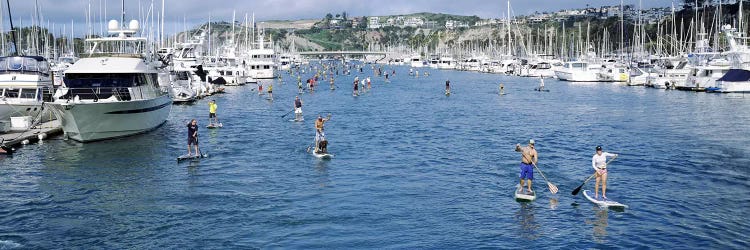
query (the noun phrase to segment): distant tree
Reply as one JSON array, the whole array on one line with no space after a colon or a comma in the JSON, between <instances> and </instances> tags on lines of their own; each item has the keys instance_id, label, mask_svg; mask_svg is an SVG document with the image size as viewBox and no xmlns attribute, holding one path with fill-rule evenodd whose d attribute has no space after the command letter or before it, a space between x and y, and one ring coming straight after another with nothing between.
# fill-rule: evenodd
<instances>
[{"instance_id":1,"label":"distant tree","mask_svg":"<svg viewBox=\"0 0 750 250\"><path fill-rule=\"evenodd\" d=\"M331 20L333 17L334 16L330 13L327 13L325 17L326 20Z\"/></svg>"},{"instance_id":2,"label":"distant tree","mask_svg":"<svg viewBox=\"0 0 750 250\"><path fill-rule=\"evenodd\" d=\"M347 20L348 17L347 13L345 11L341 13L341 16L343 20Z\"/></svg>"}]
</instances>

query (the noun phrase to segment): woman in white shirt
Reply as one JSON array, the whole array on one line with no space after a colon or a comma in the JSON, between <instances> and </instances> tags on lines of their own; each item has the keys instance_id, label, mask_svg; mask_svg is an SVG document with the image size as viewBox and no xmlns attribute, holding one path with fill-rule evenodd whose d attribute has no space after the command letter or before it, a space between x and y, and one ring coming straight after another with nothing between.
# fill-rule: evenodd
<instances>
[{"instance_id":1,"label":"woman in white shirt","mask_svg":"<svg viewBox=\"0 0 750 250\"><path fill-rule=\"evenodd\" d=\"M607 179L607 164L606 157L617 157L617 154L607 153L609 152L603 152L601 146L596 146L596 154L592 158L592 166L596 172L595 174L596 178L595 191L595 198L598 199L598 193L600 181L602 185L602 198L607 199L606 195Z\"/></svg>"}]
</instances>

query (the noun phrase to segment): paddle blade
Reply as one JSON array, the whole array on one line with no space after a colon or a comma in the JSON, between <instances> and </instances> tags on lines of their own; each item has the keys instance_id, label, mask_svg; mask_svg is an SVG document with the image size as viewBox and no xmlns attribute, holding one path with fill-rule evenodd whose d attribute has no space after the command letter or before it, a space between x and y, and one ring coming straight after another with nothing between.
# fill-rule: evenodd
<instances>
[{"instance_id":1,"label":"paddle blade","mask_svg":"<svg viewBox=\"0 0 750 250\"><path fill-rule=\"evenodd\" d=\"M547 183L549 189L552 194L556 194L559 190L555 185L551 183Z\"/></svg>"},{"instance_id":2,"label":"paddle blade","mask_svg":"<svg viewBox=\"0 0 750 250\"><path fill-rule=\"evenodd\" d=\"M583 186L583 184L579 186L576 189L571 192L571 194L575 196L576 195L578 194Z\"/></svg>"}]
</instances>

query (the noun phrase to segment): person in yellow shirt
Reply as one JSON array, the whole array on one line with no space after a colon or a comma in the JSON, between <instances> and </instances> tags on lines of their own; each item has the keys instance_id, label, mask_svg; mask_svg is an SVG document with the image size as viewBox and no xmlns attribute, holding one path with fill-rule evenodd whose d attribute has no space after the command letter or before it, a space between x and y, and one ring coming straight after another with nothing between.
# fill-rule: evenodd
<instances>
[{"instance_id":1,"label":"person in yellow shirt","mask_svg":"<svg viewBox=\"0 0 750 250\"><path fill-rule=\"evenodd\" d=\"M209 124L214 124L214 123L218 124L218 119L216 115L217 107L216 101L215 100L211 100L208 105L209 105L209 113L210 111L209 118ZM212 120L211 120L213 117L213 123Z\"/></svg>"},{"instance_id":2,"label":"person in yellow shirt","mask_svg":"<svg viewBox=\"0 0 750 250\"><path fill-rule=\"evenodd\" d=\"M273 93L272 95L273 89L273 83L272 83L268 86L268 90L267 90L269 97L270 100L273 100Z\"/></svg>"}]
</instances>

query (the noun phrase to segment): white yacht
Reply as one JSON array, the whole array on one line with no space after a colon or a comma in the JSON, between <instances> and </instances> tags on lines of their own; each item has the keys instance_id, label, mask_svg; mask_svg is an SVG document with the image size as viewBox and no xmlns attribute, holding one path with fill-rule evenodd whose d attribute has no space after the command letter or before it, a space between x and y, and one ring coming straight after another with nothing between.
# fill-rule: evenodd
<instances>
[{"instance_id":1,"label":"white yacht","mask_svg":"<svg viewBox=\"0 0 750 250\"><path fill-rule=\"evenodd\" d=\"M160 88L157 78L157 68L160 64L149 51L149 44L146 38L134 36L139 28L139 23L133 19L125 29L117 21L113 20L108 23L108 32L116 35L110 37L87 39L88 52L65 72L64 87L59 88L55 95L56 99L50 106L54 114L61 122L63 130L68 138L82 142L87 142L127 136L154 130L165 122L170 113L172 101L167 92Z\"/></svg>"},{"instance_id":2,"label":"white yacht","mask_svg":"<svg viewBox=\"0 0 750 250\"><path fill-rule=\"evenodd\" d=\"M452 57L444 56L440 58L437 65L438 70L439 69L456 69L456 64L455 60Z\"/></svg>"},{"instance_id":3,"label":"white yacht","mask_svg":"<svg viewBox=\"0 0 750 250\"><path fill-rule=\"evenodd\" d=\"M248 52L249 61L246 64L246 68L251 82L257 81L257 79L271 79L275 77L275 53L270 42L266 43L263 38L263 35L258 35L258 40Z\"/></svg>"},{"instance_id":4,"label":"white yacht","mask_svg":"<svg viewBox=\"0 0 750 250\"><path fill-rule=\"evenodd\" d=\"M601 67L600 65L590 65L586 62L580 61L565 62L562 67L555 70L555 74L559 80L565 81L578 82L596 82L600 81L598 74Z\"/></svg>"},{"instance_id":5,"label":"white yacht","mask_svg":"<svg viewBox=\"0 0 750 250\"><path fill-rule=\"evenodd\" d=\"M716 81L717 83L717 87L716 91L724 93L750 93L750 71L743 69L730 69L726 74Z\"/></svg>"},{"instance_id":6,"label":"white yacht","mask_svg":"<svg viewBox=\"0 0 750 250\"><path fill-rule=\"evenodd\" d=\"M408 60L409 60L408 64L409 62L410 67L415 68L420 67L424 67L425 65L420 55L419 54L415 54L411 56L410 56Z\"/></svg>"},{"instance_id":7,"label":"white yacht","mask_svg":"<svg viewBox=\"0 0 750 250\"><path fill-rule=\"evenodd\" d=\"M0 57L0 121L10 120L11 117L28 117L32 120L40 121L43 120L48 120L49 117L42 112L42 103L52 101L53 85L50 75L49 63L45 58L38 56L10 56L8 57Z\"/></svg>"}]
</instances>

